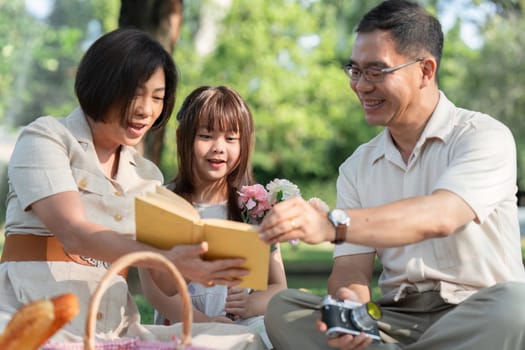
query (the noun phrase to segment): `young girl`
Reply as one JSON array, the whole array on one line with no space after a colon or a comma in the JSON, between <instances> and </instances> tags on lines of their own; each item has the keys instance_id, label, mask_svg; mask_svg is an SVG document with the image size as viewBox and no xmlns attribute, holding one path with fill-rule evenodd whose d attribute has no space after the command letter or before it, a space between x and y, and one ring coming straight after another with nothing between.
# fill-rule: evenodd
<instances>
[{"instance_id":1,"label":"young girl","mask_svg":"<svg viewBox=\"0 0 525 350\"><path fill-rule=\"evenodd\" d=\"M177 116L179 123L177 131L177 151L179 166L178 176L166 186L191 202L203 218L224 218L241 221L241 213L237 202L239 189L244 185L250 185L254 183L249 163L254 141L254 132L253 119L249 108L237 92L230 88L223 86L214 87L202 86L193 91L185 100ZM268 287L266 291L248 290L243 288L215 285L211 281L207 286L190 280L188 287L192 296L195 322L234 322L246 325L259 331L268 348L272 348L264 329L263 316L270 298L277 292L287 287L285 273L279 246L272 247L269 270ZM168 297L155 287L142 272L144 293L158 312L162 323L180 321L180 300L178 295Z\"/></svg>"}]
</instances>

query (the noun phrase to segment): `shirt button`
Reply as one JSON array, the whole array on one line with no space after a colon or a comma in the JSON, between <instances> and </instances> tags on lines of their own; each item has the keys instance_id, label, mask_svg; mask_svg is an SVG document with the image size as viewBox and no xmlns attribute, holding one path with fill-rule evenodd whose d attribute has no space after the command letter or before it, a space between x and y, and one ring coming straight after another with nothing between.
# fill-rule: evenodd
<instances>
[{"instance_id":1,"label":"shirt button","mask_svg":"<svg viewBox=\"0 0 525 350\"><path fill-rule=\"evenodd\" d=\"M122 216L119 214L118 214L114 215L115 222L116 221L118 222L122 220Z\"/></svg>"},{"instance_id":2,"label":"shirt button","mask_svg":"<svg viewBox=\"0 0 525 350\"><path fill-rule=\"evenodd\" d=\"M122 196L122 192L118 191L117 190L114 194L116 195L114 196L120 196L118 197Z\"/></svg>"},{"instance_id":3,"label":"shirt button","mask_svg":"<svg viewBox=\"0 0 525 350\"><path fill-rule=\"evenodd\" d=\"M97 320L99 321L103 319L103 314L101 312L97 312L96 317Z\"/></svg>"},{"instance_id":4,"label":"shirt button","mask_svg":"<svg viewBox=\"0 0 525 350\"><path fill-rule=\"evenodd\" d=\"M87 185L87 181L86 179L82 179L81 181L80 179L78 186L81 188L85 188Z\"/></svg>"}]
</instances>

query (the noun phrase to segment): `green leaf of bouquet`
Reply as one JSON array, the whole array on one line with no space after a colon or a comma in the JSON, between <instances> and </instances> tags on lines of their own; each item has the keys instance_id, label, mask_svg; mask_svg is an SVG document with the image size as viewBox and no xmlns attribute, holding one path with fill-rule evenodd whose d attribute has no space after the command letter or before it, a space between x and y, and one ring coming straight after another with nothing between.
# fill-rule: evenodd
<instances>
[{"instance_id":1,"label":"green leaf of bouquet","mask_svg":"<svg viewBox=\"0 0 525 350\"><path fill-rule=\"evenodd\" d=\"M283 191L281 190L280 189L277 193L276 200L277 202L281 202L283 199Z\"/></svg>"}]
</instances>

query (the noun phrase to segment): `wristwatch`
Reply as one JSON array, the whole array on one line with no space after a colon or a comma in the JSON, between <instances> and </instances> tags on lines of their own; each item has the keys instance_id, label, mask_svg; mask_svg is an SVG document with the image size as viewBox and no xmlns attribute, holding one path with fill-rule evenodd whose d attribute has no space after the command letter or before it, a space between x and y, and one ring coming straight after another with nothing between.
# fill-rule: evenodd
<instances>
[{"instance_id":1,"label":"wristwatch","mask_svg":"<svg viewBox=\"0 0 525 350\"><path fill-rule=\"evenodd\" d=\"M345 210L341 209L334 209L328 212L328 218L335 228L336 233L335 234L335 239L331 242L334 244L340 244L346 241L347 230L350 225L350 217Z\"/></svg>"}]
</instances>

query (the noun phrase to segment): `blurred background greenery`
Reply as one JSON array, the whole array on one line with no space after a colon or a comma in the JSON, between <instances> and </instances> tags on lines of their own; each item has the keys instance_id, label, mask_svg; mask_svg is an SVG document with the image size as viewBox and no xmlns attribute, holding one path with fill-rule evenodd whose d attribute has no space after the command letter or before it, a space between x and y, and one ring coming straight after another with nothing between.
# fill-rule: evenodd
<instances>
[{"instance_id":1,"label":"blurred background greenery","mask_svg":"<svg viewBox=\"0 0 525 350\"><path fill-rule=\"evenodd\" d=\"M238 90L249 103L256 121L256 150L253 160L254 173L259 182L266 183L276 177L289 179L299 185L305 197L320 196L331 205L335 204L335 181L338 165L360 145L380 130L366 125L359 105L341 68L350 55L354 28L359 17L380 1L362 0L229 0L155 1L143 0L148 4L181 3L182 21L173 53L182 76L176 109L189 91L202 84L226 84ZM118 27L121 7L132 0L0 0L0 148L12 143L18 129L41 115L65 116L76 106L73 83L76 67L86 48L101 34ZM426 0L421 2L443 22L446 36L440 79L441 88L453 102L464 107L483 111L505 122L512 130L518 143L520 164L524 161L525 126L521 118L525 112L525 36L524 1L460 0ZM163 143L156 157L168 181L176 174L175 139L176 121L173 117L164 132ZM4 219L3 210L6 187L5 173L0 166L0 224ZM0 162L6 163L8 158L5 151L0 156ZM523 170L520 165L519 182L523 179Z\"/></svg>"},{"instance_id":2,"label":"blurred background greenery","mask_svg":"<svg viewBox=\"0 0 525 350\"><path fill-rule=\"evenodd\" d=\"M182 6L177 9L181 23L171 49L181 74L176 109L187 94L199 85L228 85L240 92L251 108L256 124L256 148L252 163L257 181L266 183L274 178L286 178L299 185L305 198L319 196L331 206L335 205L335 181L339 164L361 144L376 134L381 129L366 125L361 109L340 67L348 61L353 39L352 31L361 15L377 4L378 0L204 0L145 0L141 1L117 0L0 0L0 228L3 224L7 184L5 167L19 128L41 115L66 116L76 105L73 84L77 64L88 46L100 35L118 27L122 6L136 3L151 6ZM525 20L524 16L525 0L420 0L424 5L442 21L446 35L443 59L439 77L441 89L459 106L483 111L506 123L514 133L518 149L518 185L524 188L525 124L522 117L525 113ZM291 287L305 287L320 295L326 292L326 279L331 263L331 245L311 247L304 244L293 250L285 244L283 253ZM161 144L152 154L168 181L176 174L175 118L171 119L160 138ZM153 10L150 21L158 21L159 12ZM143 19L150 12L134 13Z\"/></svg>"}]
</instances>

